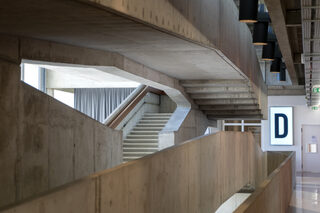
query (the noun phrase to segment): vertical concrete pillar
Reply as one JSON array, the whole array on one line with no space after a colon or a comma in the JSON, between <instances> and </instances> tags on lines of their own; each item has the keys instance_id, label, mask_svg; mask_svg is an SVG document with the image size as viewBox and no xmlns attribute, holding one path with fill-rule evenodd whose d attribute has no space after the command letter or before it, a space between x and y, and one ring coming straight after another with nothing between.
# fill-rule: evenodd
<instances>
[{"instance_id":1,"label":"vertical concrete pillar","mask_svg":"<svg viewBox=\"0 0 320 213\"><path fill-rule=\"evenodd\" d=\"M16 191L18 191L16 186L17 172L16 167L18 166L19 160L17 151L18 133L18 105L17 105L19 97L19 86L17 83L20 77L19 66L16 64L4 60L0 58L0 169L1 167L0 176L0 186L1 190L0 197L0 206L9 203L16 201Z\"/></svg>"},{"instance_id":2,"label":"vertical concrete pillar","mask_svg":"<svg viewBox=\"0 0 320 213\"><path fill-rule=\"evenodd\" d=\"M0 208L18 201L22 200L83 177L119 164L122 160L122 133L109 128L61 103L49 96L20 81L20 64L21 60L19 54L23 49L19 43L19 38L4 36L0 35L0 160ZM23 51L32 51L33 46Z\"/></svg>"}]
</instances>

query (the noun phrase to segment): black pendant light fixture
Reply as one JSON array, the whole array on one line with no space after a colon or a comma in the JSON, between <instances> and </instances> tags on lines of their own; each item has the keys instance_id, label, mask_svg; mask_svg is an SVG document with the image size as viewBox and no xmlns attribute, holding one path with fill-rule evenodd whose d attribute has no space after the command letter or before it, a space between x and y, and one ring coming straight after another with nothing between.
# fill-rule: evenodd
<instances>
[{"instance_id":1,"label":"black pendant light fixture","mask_svg":"<svg viewBox=\"0 0 320 213\"><path fill-rule=\"evenodd\" d=\"M262 60L268 61L272 61L274 60L275 46L275 42L271 41L268 41L266 46L265 44L263 47L262 58Z\"/></svg>"},{"instance_id":2,"label":"black pendant light fixture","mask_svg":"<svg viewBox=\"0 0 320 213\"><path fill-rule=\"evenodd\" d=\"M284 63L281 63L280 74L279 78L280 76L279 80L282 81L286 81L286 67Z\"/></svg>"},{"instance_id":3,"label":"black pendant light fixture","mask_svg":"<svg viewBox=\"0 0 320 213\"><path fill-rule=\"evenodd\" d=\"M258 0L240 0L239 13L239 20L240 22L249 23L253 23L257 22L258 6Z\"/></svg>"},{"instance_id":4,"label":"black pendant light fixture","mask_svg":"<svg viewBox=\"0 0 320 213\"><path fill-rule=\"evenodd\" d=\"M270 70L270 72L275 73L279 73L281 68L282 59L278 57L276 57L272 62Z\"/></svg>"},{"instance_id":5,"label":"black pendant light fixture","mask_svg":"<svg viewBox=\"0 0 320 213\"><path fill-rule=\"evenodd\" d=\"M265 22L259 21L254 24L253 37L253 44L256 45L267 45L268 33L268 24L270 23L263 21Z\"/></svg>"}]
</instances>

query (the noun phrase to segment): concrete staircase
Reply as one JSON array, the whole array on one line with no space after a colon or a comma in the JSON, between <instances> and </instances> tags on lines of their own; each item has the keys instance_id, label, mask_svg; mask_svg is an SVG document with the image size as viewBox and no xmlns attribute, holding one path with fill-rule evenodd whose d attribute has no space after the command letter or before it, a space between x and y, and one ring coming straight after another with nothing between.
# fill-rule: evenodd
<instances>
[{"instance_id":1,"label":"concrete staircase","mask_svg":"<svg viewBox=\"0 0 320 213\"><path fill-rule=\"evenodd\" d=\"M258 102L258 100L255 96L252 85L248 80L242 80L186 80L180 81L181 85L185 88L185 90L194 101L208 118L210 120L242 119L258 119L260 120L263 116L260 108Z\"/></svg>"},{"instance_id":2,"label":"concrete staircase","mask_svg":"<svg viewBox=\"0 0 320 213\"><path fill-rule=\"evenodd\" d=\"M123 145L123 162L125 162L143 157L143 156L151 154L159 150L158 145L158 134L164 127L170 118L173 113L145 113L142 118L134 128L130 132L125 139Z\"/></svg>"}]
</instances>

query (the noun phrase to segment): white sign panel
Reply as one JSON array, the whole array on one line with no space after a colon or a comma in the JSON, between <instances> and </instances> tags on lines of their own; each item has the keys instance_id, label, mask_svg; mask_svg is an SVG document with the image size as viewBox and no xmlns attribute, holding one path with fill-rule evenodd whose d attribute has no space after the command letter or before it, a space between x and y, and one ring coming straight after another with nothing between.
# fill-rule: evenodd
<instances>
[{"instance_id":1,"label":"white sign panel","mask_svg":"<svg viewBox=\"0 0 320 213\"><path fill-rule=\"evenodd\" d=\"M293 111L292 107L270 107L270 114L269 112L270 117L269 122L270 120L270 135L271 145L293 145Z\"/></svg>"}]
</instances>

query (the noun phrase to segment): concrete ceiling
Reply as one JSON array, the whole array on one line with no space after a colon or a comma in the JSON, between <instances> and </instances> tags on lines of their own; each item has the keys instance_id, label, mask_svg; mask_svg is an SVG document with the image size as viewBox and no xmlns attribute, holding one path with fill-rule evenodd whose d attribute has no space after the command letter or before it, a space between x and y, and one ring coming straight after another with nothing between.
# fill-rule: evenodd
<instances>
[{"instance_id":1,"label":"concrete ceiling","mask_svg":"<svg viewBox=\"0 0 320 213\"><path fill-rule=\"evenodd\" d=\"M47 69L47 81L46 87L49 88L119 88L136 87L141 84L115 75L110 74L106 71L98 70L94 68L85 67L63 66L42 64L38 64L38 66ZM115 68L109 67L110 71ZM107 69L107 67L104 68Z\"/></svg>"},{"instance_id":2,"label":"concrete ceiling","mask_svg":"<svg viewBox=\"0 0 320 213\"><path fill-rule=\"evenodd\" d=\"M264 0L266 5L272 22L272 26L277 37L281 52L293 84L297 84L304 85L304 66L301 60L301 54L303 53L301 19L301 5L300 0Z\"/></svg>"},{"instance_id":3,"label":"concrete ceiling","mask_svg":"<svg viewBox=\"0 0 320 213\"><path fill-rule=\"evenodd\" d=\"M320 94L313 91L313 87L320 87L320 22L319 24L320 16L320 6L319 1L302 0L302 5L303 9L302 14L303 39L304 55L305 61L306 91L307 97L306 95L308 106L320 106Z\"/></svg>"},{"instance_id":4,"label":"concrete ceiling","mask_svg":"<svg viewBox=\"0 0 320 213\"><path fill-rule=\"evenodd\" d=\"M20 2L9 0L2 0L0 7L0 33L11 34L53 41L91 48L118 52L129 58L156 70L178 79L243 79L242 75L215 51L196 44L159 31L154 29L98 8L70 0L69 1L61 0L25 0Z\"/></svg>"}]
</instances>

